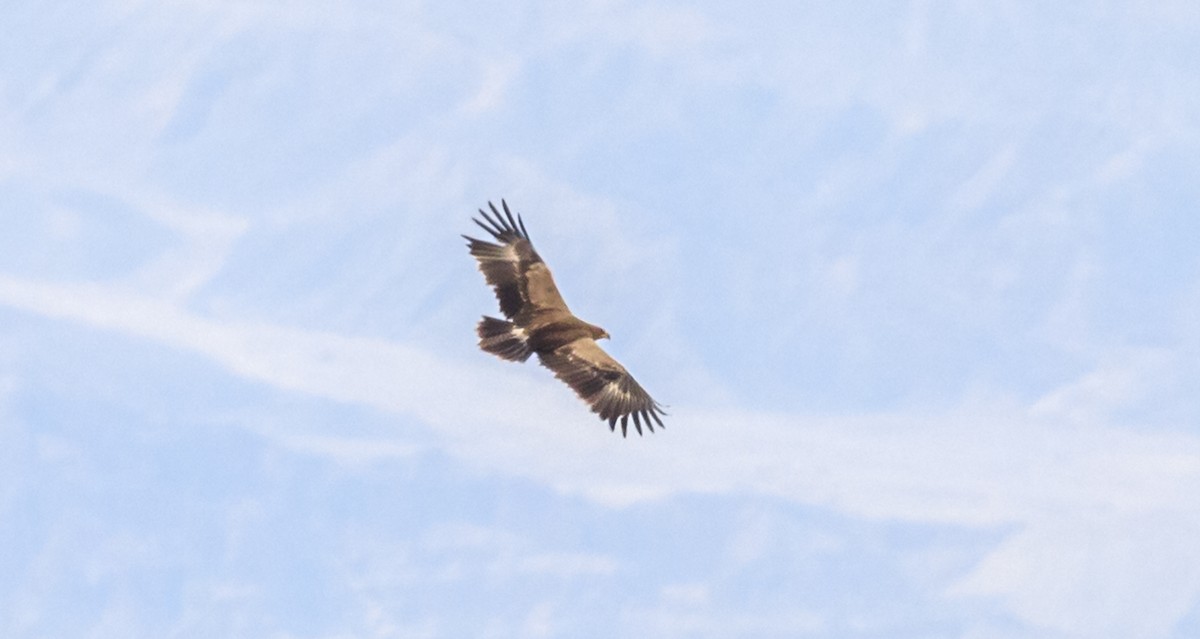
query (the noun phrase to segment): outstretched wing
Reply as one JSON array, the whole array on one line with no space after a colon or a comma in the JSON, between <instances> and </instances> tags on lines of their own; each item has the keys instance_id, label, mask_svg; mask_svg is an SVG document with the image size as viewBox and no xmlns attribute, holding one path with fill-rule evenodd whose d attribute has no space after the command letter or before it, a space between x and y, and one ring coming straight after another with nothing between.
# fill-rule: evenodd
<instances>
[{"instance_id":1,"label":"outstretched wing","mask_svg":"<svg viewBox=\"0 0 1200 639\"><path fill-rule=\"evenodd\" d=\"M540 362L554 372L555 376L569 385L601 418L609 422L610 428L614 430L619 418L623 436L627 435L627 423L631 415L638 433L642 434L643 423L653 432L655 422L660 427L664 427L659 415L667 414L619 363L602 350L592 338L581 338L548 353L539 353Z\"/></svg>"},{"instance_id":2,"label":"outstretched wing","mask_svg":"<svg viewBox=\"0 0 1200 639\"><path fill-rule=\"evenodd\" d=\"M479 267L489 285L493 287L503 314L511 320L528 305L538 308L567 310L566 305L558 291L548 268L534 249L520 216L514 217L506 202L502 200L503 214L489 201L490 214L479 208L482 219L472 219L496 240L498 244L463 236L467 240L470 253L477 259Z\"/></svg>"}]
</instances>

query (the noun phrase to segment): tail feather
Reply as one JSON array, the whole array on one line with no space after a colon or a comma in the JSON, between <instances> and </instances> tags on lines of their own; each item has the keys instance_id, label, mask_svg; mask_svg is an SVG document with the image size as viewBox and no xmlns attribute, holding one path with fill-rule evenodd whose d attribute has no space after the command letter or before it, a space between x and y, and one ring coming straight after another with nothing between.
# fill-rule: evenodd
<instances>
[{"instance_id":1,"label":"tail feather","mask_svg":"<svg viewBox=\"0 0 1200 639\"><path fill-rule=\"evenodd\" d=\"M484 316L478 325L477 332L480 338L479 346L485 351L507 360L523 362L527 360L532 353L529 347L525 331L511 322L490 317Z\"/></svg>"}]
</instances>

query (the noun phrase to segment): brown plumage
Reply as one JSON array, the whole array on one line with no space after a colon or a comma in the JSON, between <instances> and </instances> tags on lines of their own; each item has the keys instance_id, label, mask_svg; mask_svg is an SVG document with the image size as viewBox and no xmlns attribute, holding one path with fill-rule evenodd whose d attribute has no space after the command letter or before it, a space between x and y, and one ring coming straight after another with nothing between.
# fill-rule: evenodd
<instances>
[{"instance_id":1,"label":"brown plumage","mask_svg":"<svg viewBox=\"0 0 1200 639\"><path fill-rule=\"evenodd\" d=\"M620 364L599 347L595 340L610 337L604 329L580 320L571 313L556 287L549 269L534 249L520 216L514 217L506 202L502 199L503 214L489 201L490 214L480 208L481 219L472 220L500 243L492 243L463 235L488 284L492 286L506 320L484 316L477 328L481 349L504 359L523 362L533 354L561 380L570 386L614 430L619 419L624 437L631 415L638 434L642 434L643 422L652 433L655 424L663 428L660 416L666 413Z\"/></svg>"}]
</instances>

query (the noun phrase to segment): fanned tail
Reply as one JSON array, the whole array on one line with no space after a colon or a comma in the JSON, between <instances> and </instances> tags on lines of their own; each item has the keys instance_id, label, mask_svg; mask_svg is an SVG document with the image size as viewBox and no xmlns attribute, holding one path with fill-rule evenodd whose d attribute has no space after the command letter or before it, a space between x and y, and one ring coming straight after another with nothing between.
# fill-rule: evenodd
<instances>
[{"instance_id":1,"label":"fanned tail","mask_svg":"<svg viewBox=\"0 0 1200 639\"><path fill-rule=\"evenodd\" d=\"M511 322L491 317L485 316L478 324L477 331L480 338L479 346L482 350L507 360L522 362L526 361L532 353L529 347L525 331Z\"/></svg>"}]
</instances>

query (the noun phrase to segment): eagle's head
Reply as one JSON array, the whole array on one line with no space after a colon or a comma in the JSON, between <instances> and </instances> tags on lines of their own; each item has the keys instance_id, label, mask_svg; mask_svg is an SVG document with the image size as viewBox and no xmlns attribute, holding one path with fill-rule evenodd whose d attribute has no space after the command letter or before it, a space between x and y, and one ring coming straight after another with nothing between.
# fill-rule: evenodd
<instances>
[{"instance_id":1,"label":"eagle's head","mask_svg":"<svg viewBox=\"0 0 1200 639\"><path fill-rule=\"evenodd\" d=\"M593 325L589 325L593 340L605 339L609 339L611 337L607 331L602 328L598 326Z\"/></svg>"}]
</instances>

